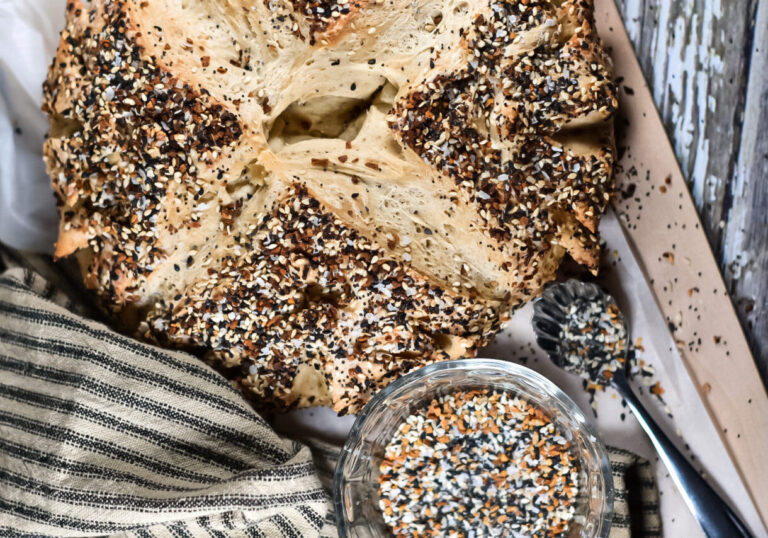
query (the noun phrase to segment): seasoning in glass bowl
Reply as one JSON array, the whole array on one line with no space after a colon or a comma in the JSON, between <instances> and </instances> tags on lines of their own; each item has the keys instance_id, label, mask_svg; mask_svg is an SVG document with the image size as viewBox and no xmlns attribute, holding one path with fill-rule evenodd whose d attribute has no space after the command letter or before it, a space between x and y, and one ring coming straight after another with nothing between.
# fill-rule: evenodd
<instances>
[{"instance_id":1,"label":"seasoning in glass bowl","mask_svg":"<svg viewBox=\"0 0 768 538\"><path fill-rule=\"evenodd\" d=\"M556 538L566 536L575 512L579 468L570 443L541 409L509 392L485 390L453 391L432 400L427 407L419 409L402 423L386 447L379 475L379 503L385 522L395 536L532 536Z\"/></svg>"}]
</instances>

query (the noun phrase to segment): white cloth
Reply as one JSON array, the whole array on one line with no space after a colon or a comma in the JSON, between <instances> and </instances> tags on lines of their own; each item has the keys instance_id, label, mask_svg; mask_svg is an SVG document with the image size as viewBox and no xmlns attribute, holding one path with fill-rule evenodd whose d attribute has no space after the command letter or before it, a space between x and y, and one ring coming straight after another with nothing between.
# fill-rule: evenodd
<instances>
[{"instance_id":1,"label":"white cloth","mask_svg":"<svg viewBox=\"0 0 768 538\"><path fill-rule=\"evenodd\" d=\"M49 65L57 47L59 30L64 27L65 0L0 0L0 104L0 240L16 248L41 252L52 252L58 229L58 218L55 202L42 159L42 146L48 127L47 120L40 110L42 102L42 86Z\"/></svg>"}]
</instances>

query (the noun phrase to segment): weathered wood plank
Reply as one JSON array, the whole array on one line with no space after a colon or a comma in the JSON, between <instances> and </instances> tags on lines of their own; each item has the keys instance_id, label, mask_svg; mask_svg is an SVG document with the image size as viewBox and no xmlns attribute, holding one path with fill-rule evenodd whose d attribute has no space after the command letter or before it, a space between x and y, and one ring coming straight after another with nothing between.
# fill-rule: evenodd
<instances>
[{"instance_id":1,"label":"weathered wood plank","mask_svg":"<svg viewBox=\"0 0 768 538\"><path fill-rule=\"evenodd\" d=\"M723 0L616 0L629 35L698 208L711 245L719 261L749 340L764 381L768 381L768 230L765 218L768 211L768 164L765 157L768 147L768 138L758 139L758 124L766 125L768 71L766 33L768 4L756 0L731 1Z\"/></svg>"},{"instance_id":2,"label":"weathered wood plank","mask_svg":"<svg viewBox=\"0 0 768 538\"><path fill-rule=\"evenodd\" d=\"M768 122L768 3L761 1L756 18L753 47L751 53L751 67L746 102L746 109L736 170L730 191L730 209L725 230L722 259L725 263L725 277L754 353L764 381L768 382L768 137L764 132Z\"/></svg>"},{"instance_id":3,"label":"weathered wood plank","mask_svg":"<svg viewBox=\"0 0 768 538\"><path fill-rule=\"evenodd\" d=\"M717 0L617 0L618 6L681 166L684 175L688 181L715 253L720 253L722 241L723 202L734 171L740 143L740 128L746 92L748 61L756 0L736 2Z\"/></svg>"},{"instance_id":4,"label":"weathered wood plank","mask_svg":"<svg viewBox=\"0 0 768 538\"><path fill-rule=\"evenodd\" d=\"M723 218L722 203L735 167L740 143L740 130L749 68L747 51L751 50L751 39L756 0L733 2L717 0L616 0L643 70L685 176L690 186L715 252L720 252L722 237L720 222Z\"/></svg>"},{"instance_id":5,"label":"weathered wood plank","mask_svg":"<svg viewBox=\"0 0 768 538\"><path fill-rule=\"evenodd\" d=\"M641 67L631 55L632 45L628 42L613 0L596 0L603 4L608 20L597 21L602 36L613 48L617 76L622 78L622 88L631 89L621 101L617 124L617 145L620 149L620 172L617 177L620 194L614 201L614 205L658 305L668 324L683 361L729 453L739 472L739 476L764 520L768 523L768 461L764 456L764 447L768 445L768 399L757 368L752 361L746 339L742 337L736 313L703 229L699 224L694 203L674 152L664 137L664 127L655 110L652 96ZM713 471L720 485L740 486L733 475L721 474L718 461L709 461L705 466ZM733 491L725 494L743 510L745 500ZM754 520L756 536L765 536L765 531L757 532L760 525ZM674 387L674 377L667 380Z\"/></svg>"},{"instance_id":6,"label":"weathered wood plank","mask_svg":"<svg viewBox=\"0 0 768 538\"><path fill-rule=\"evenodd\" d=\"M735 310L712 253L707 250L707 238L696 217L694 204L676 157L664 138L664 127L655 113L649 86L641 67L629 53L632 47L626 40L613 0L599 0L605 7L609 20L598 21L602 36L615 50L616 74L623 79L622 87L627 91L621 103L617 125L617 142L621 156L621 172L617 177L621 194L614 202L625 232L635 250L658 305L670 326L682 358L693 380L700 387L700 395L739 472L741 481L748 490L764 521L768 523L768 461L764 456L764 447L768 445L768 399L756 365L752 363L747 342L740 334ZM720 476L723 485L735 477ZM732 501L742 506L733 494L728 494ZM707 468L716 469L717 464L707 463Z\"/></svg>"}]
</instances>

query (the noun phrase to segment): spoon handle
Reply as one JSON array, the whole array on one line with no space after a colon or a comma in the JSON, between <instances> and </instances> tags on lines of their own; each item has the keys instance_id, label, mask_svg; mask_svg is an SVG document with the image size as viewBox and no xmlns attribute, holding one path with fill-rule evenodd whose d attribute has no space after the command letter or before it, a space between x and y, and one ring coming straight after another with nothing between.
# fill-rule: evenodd
<instances>
[{"instance_id":1,"label":"spoon handle","mask_svg":"<svg viewBox=\"0 0 768 538\"><path fill-rule=\"evenodd\" d=\"M624 375L615 375L613 383L645 431L668 470L689 508L696 517L708 538L724 538L753 537L747 528L725 502L702 477L689 461L679 450L653 419L633 392Z\"/></svg>"}]
</instances>

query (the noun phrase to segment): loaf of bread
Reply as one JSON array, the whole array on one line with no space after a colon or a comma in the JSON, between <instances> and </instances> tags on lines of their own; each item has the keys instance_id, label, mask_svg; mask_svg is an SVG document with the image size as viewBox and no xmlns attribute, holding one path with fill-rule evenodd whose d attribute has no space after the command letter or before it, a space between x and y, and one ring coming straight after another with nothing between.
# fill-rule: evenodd
<instances>
[{"instance_id":1,"label":"loaf of bread","mask_svg":"<svg viewBox=\"0 0 768 538\"><path fill-rule=\"evenodd\" d=\"M599 259L598 219L611 196L614 152L611 119L617 105L608 60L595 31L590 0L92 0L67 0L67 24L44 88L44 110L50 115L50 133L43 150L61 214L56 256L78 255L85 281L123 326L142 338L204 355L263 406L331 405L340 413L355 412L379 389L399 376L431 362L473 355L517 309L551 281L565 253L594 270Z\"/></svg>"}]
</instances>

